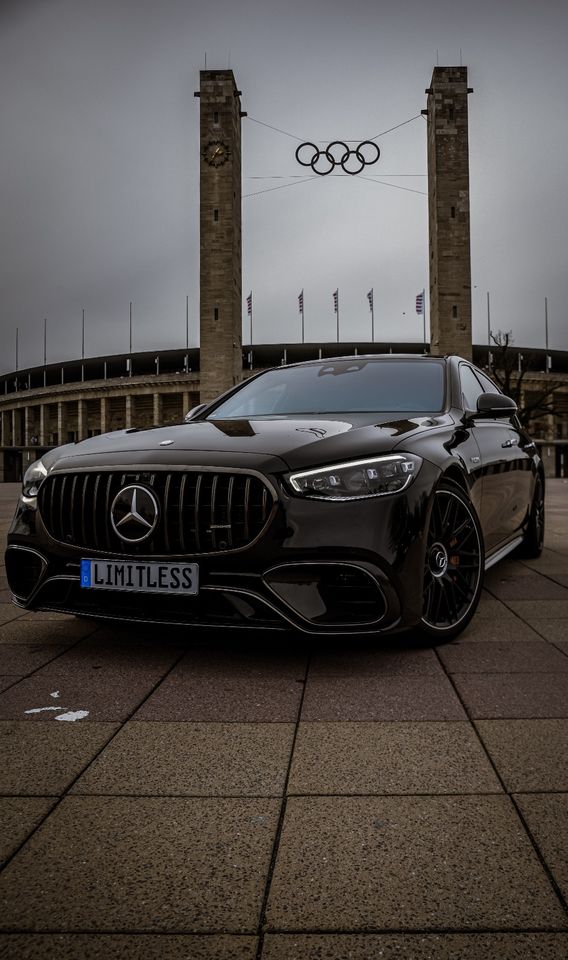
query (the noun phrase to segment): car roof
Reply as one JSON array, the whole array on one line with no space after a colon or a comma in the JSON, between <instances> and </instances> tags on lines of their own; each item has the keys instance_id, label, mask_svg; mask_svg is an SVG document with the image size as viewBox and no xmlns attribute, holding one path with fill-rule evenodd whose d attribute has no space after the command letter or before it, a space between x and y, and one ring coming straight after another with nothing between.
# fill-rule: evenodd
<instances>
[{"instance_id":1,"label":"car roof","mask_svg":"<svg viewBox=\"0 0 568 960\"><path fill-rule=\"evenodd\" d=\"M283 364L279 367L273 368L274 369L288 368L338 362L342 361L347 362L358 362L363 360L367 361L371 360L381 362L398 361L402 360L419 362L430 361L447 361L454 358L454 356L449 356L406 354L392 354L358 354L316 358L291 364ZM454 359L464 359L456 357Z\"/></svg>"}]
</instances>

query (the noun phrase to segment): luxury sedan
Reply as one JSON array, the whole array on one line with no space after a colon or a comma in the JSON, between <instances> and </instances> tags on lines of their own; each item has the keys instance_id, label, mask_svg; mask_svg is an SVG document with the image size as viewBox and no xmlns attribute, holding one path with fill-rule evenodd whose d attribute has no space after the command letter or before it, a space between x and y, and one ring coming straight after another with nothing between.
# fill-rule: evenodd
<instances>
[{"instance_id":1,"label":"luxury sedan","mask_svg":"<svg viewBox=\"0 0 568 960\"><path fill-rule=\"evenodd\" d=\"M182 424L161 428L119 431L55 449L29 467L8 539L6 569L15 604L27 609L69 612L80 616L215 627L294 629L310 634L368 634L417 628L440 641L456 636L475 614L485 570L517 548L534 557L542 550L544 527L544 473L536 447L518 423L515 404L481 371L459 357L374 355L319 360L270 369L252 377L209 404L193 409Z\"/></svg>"}]
</instances>

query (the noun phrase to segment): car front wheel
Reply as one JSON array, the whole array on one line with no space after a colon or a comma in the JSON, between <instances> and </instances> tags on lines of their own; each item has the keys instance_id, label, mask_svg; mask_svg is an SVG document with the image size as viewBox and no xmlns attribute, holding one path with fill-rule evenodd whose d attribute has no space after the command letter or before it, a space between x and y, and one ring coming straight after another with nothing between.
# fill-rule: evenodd
<instances>
[{"instance_id":1,"label":"car front wheel","mask_svg":"<svg viewBox=\"0 0 568 960\"><path fill-rule=\"evenodd\" d=\"M420 624L422 632L443 642L457 636L471 620L477 607L481 591L484 565L484 553L482 532L475 509L461 488L452 484L444 484L434 492L426 545L423 588L423 611Z\"/></svg>"}]
</instances>

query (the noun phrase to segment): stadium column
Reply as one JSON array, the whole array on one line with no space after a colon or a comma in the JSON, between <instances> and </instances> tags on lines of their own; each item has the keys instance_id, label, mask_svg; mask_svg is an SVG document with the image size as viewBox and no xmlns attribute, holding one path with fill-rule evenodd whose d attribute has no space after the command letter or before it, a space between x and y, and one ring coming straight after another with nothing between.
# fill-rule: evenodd
<instances>
[{"instance_id":1,"label":"stadium column","mask_svg":"<svg viewBox=\"0 0 568 960\"><path fill-rule=\"evenodd\" d=\"M67 408L66 403L60 401L57 405L57 431L58 435L57 439L57 443L61 445L67 442Z\"/></svg>"},{"instance_id":2,"label":"stadium column","mask_svg":"<svg viewBox=\"0 0 568 960\"><path fill-rule=\"evenodd\" d=\"M13 408L12 413L12 446L19 446L21 440L20 436L18 410Z\"/></svg>"},{"instance_id":3,"label":"stadium column","mask_svg":"<svg viewBox=\"0 0 568 960\"><path fill-rule=\"evenodd\" d=\"M102 434L107 433L109 429L108 422L109 411L108 410L108 397L100 397L100 429Z\"/></svg>"},{"instance_id":4,"label":"stadium column","mask_svg":"<svg viewBox=\"0 0 568 960\"><path fill-rule=\"evenodd\" d=\"M42 446L46 445L46 432L45 428L46 416L46 406L42 403L39 408L39 445Z\"/></svg>"},{"instance_id":5,"label":"stadium column","mask_svg":"<svg viewBox=\"0 0 568 960\"><path fill-rule=\"evenodd\" d=\"M241 202L241 117L245 115L241 110L240 95L232 70L206 70L200 72L200 90L196 94L200 99L200 402L210 401L242 379L242 294Z\"/></svg>"},{"instance_id":6,"label":"stadium column","mask_svg":"<svg viewBox=\"0 0 568 960\"><path fill-rule=\"evenodd\" d=\"M473 91L467 85L467 67L438 67L434 68L431 85L427 90L429 225L430 313L431 353L441 355L456 353L471 360L472 351L469 178L468 124L468 94Z\"/></svg>"},{"instance_id":7,"label":"stadium column","mask_svg":"<svg viewBox=\"0 0 568 960\"><path fill-rule=\"evenodd\" d=\"M79 399L77 402L77 440L84 440L87 436L87 405L85 399Z\"/></svg>"},{"instance_id":8,"label":"stadium column","mask_svg":"<svg viewBox=\"0 0 568 960\"><path fill-rule=\"evenodd\" d=\"M26 405L24 408L24 430L23 445L26 446L30 445L30 435L31 433L30 428L31 412L32 412L30 407Z\"/></svg>"},{"instance_id":9,"label":"stadium column","mask_svg":"<svg viewBox=\"0 0 568 960\"><path fill-rule=\"evenodd\" d=\"M153 393L153 422L155 426L161 425L162 421L162 411L163 407L162 402L162 396L158 393Z\"/></svg>"},{"instance_id":10,"label":"stadium column","mask_svg":"<svg viewBox=\"0 0 568 960\"><path fill-rule=\"evenodd\" d=\"M129 430L132 426L132 416L133 398L131 394L127 394L125 398L125 428Z\"/></svg>"}]
</instances>

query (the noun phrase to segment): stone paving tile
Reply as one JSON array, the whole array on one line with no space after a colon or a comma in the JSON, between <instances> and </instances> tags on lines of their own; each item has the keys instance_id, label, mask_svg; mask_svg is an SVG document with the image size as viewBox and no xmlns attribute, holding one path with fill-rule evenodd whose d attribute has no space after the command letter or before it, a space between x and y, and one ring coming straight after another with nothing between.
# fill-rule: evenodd
<instances>
[{"instance_id":1,"label":"stone paving tile","mask_svg":"<svg viewBox=\"0 0 568 960\"><path fill-rule=\"evenodd\" d=\"M67 644L71 646L82 638L94 632L96 626L86 622L73 618L66 621L32 622L19 620L0 626L0 657L3 644L11 645L17 643L39 643L46 644L53 643L57 645Z\"/></svg>"},{"instance_id":2,"label":"stone paving tile","mask_svg":"<svg viewBox=\"0 0 568 960\"><path fill-rule=\"evenodd\" d=\"M232 644L230 651L222 644L203 646L193 649L184 656L176 666L174 676L227 677L273 679L304 680L307 662L307 656L305 652L305 641L303 641L304 652L300 655L292 651L283 655L274 649L274 641L269 637L264 644L271 644L272 648L260 647L256 644Z\"/></svg>"},{"instance_id":3,"label":"stone paving tile","mask_svg":"<svg viewBox=\"0 0 568 960\"><path fill-rule=\"evenodd\" d=\"M535 625L540 635L550 642L564 641L568 641L568 618L560 620L543 620Z\"/></svg>"},{"instance_id":4,"label":"stone paving tile","mask_svg":"<svg viewBox=\"0 0 568 960\"><path fill-rule=\"evenodd\" d=\"M567 920L508 797L398 797L289 798L267 908L267 931L349 930L458 929L566 929Z\"/></svg>"},{"instance_id":5,"label":"stone paving tile","mask_svg":"<svg viewBox=\"0 0 568 960\"><path fill-rule=\"evenodd\" d=\"M56 932L139 932L256 932L275 833L280 802L267 799L119 798L66 797L0 875L1 930Z\"/></svg>"},{"instance_id":6,"label":"stone paving tile","mask_svg":"<svg viewBox=\"0 0 568 960\"><path fill-rule=\"evenodd\" d=\"M491 619L489 620L509 619L513 618L514 614L509 607L499 600L494 597L486 590L482 590L480 601L475 614L475 619Z\"/></svg>"},{"instance_id":7,"label":"stone paving tile","mask_svg":"<svg viewBox=\"0 0 568 960\"><path fill-rule=\"evenodd\" d=\"M352 960L432 960L521 960L565 960L568 953L568 934L533 933L422 934L269 934L265 937L261 960Z\"/></svg>"},{"instance_id":8,"label":"stone paving tile","mask_svg":"<svg viewBox=\"0 0 568 960\"><path fill-rule=\"evenodd\" d=\"M565 673L555 674L523 674L519 673L479 674L462 674L453 674L453 680L471 716L477 719L506 718L545 718L568 717L568 677Z\"/></svg>"},{"instance_id":9,"label":"stone paving tile","mask_svg":"<svg viewBox=\"0 0 568 960\"><path fill-rule=\"evenodd\" d=\"M296 741L288 789L289 794L406 794L499 793L502 789L470 724L464 723L360 723L301 723Z\"/></svg>"},{"instance_id":10,"label":"stone paving tile","mask_svg":"<svg viewBox=\"0 0 568 960\"><path fill-rule=\"evenodd\" d=\"M475 644L468 643L442 646L437 652L449 673L505 673L568 672L568 658L545 641L529 642L479 642Z\"/></svg>"},{"instance_id":11,"label":"stone paving tile","mask_svg":"<svg viewBox=\"0 0 568 960\"><path fill-rule=\"evenodd\" d=\"M67 650L67 645L34 643L26 644L3 644L0 648L0 672L5 675L11 675L24 676L36 670L54 660Z\"/></svg>"},{"instance_id":12,"label":"stone paving tile","mask_svg":"<svg viewBox=\"0 0 568 960\"><path fill-rule=\"evenodd\" d=\"M22 617L22 610L11 603L0 603L0 624L11 622Z\"/></svg>"},{"instance_id":13,"label":"stone paving tile","mask_svg":"<svg viewBox=\"0 0 568 960\"><path fill-rule=\"evenodd\" d=\"M497 642L510 641L519 642L540 640L541 636L531 627L516 617L509 620L497 620L493 622L486 619L479 619L475 617L454 642L454 645L475 642ZM445 645L443 644L437 649L443 649Z\"/></svg>"},{"instance_id":14,"label":"stone paving tile","mask_svg":"<svg viewBox=\"0 0 568 960\"><path fill-rule=\"evenodd\" d=\"M128 681L132 675L142 673L147 676L152 676L157 680L170 670L182 653L182 648L178 645L165 641L159 643L145 639L126 645L119 642L100 642L96 633L80 641L55 661L46 665L42 672L45 675L65 676L69 674L80 674L87 675L94 671L108 674L116 679L120 677ZM0 659L3 652L0 647Z\"/></svg>"},{"instance_id":15,"label":"stone paving tile","mask_svg":"<svg viewBox=\"0 0 568 960\"><path fill-rule=\"evenodd\" d=\"M509 792L538 791L568 791L568 720L558 719L522 719L518 720L478 720L475 725L484 744Z\"/></svg>"},{"instance_id":16,"label":"stone paving tile","mask_svg":"<svg viewBox=\"0 0 568 960\"><path fill-rule=\"evenodd\" d=\"M518 795L516 800L541 853L565 900L568 900L568 793L560 794Z\"/></svg>"},{"instance_id":17,"label":"stone paving tile","mask_svg":"<svg viewBox=\"0 0 568 960\"><path fill-rule=\"evenodd\" d=\"M148 723L128 723L89 768L74 787L73 794L120 794L230 796L280 796L283 790L294 734L294 724Z\"/></svg>"},{"instance_id":18,"label":"stone paving tile","mask_svg":"<svg viewBox=\"0 0 568 960\"><path fill-rule=\"evenodd\" d=\"M52 674L41 671L23 680L0 695L0 720L6 719L44 722L51 716L56 717L56 707L62 713L69 711L87 711L87 715L80 718L81 722L126 720L151 692L159 678L136 671L114 676L105 671L87 673L75 672ZM54 698L53 693L60 693Z\"/></svg>"},{"instance_id":19,"label":"stone paving tile","mask_svg":"<svg viewBox=\"0 0 568 960\"><path fill-rule=\"evenodd\" d=\"M120 934L0 934L0 955L3 960L255 960L257 949L257 938L243 935L177 935L163 934L159 935L145 934L132 935Z\"/></svg>"},{"instance_id":20,"label":"stone paving tile","mask_svg":"<svg viewBox=\"0 0 568 960\"><path fill-rule=\"evenodd\" d=\"M568 619L568 600L512 600L507 602L512 610L528 623L533 625L537 625L542 621L551 620Z\"/></svg>"},{"instance_id":21,"label":"stone paving tile","mask_svg":"<svg viewBox=\"0 0 568 960\"><path fill-rule=\"evenodd\" d=\"M0 794L34 796L62 794L118 729L116 724L103 723L77 724L46 722L32 725L27 722L1 721L0 726Z\"/></svg>"},{"instance_id":22,"label":"stone paving tile","mask_svg":"<svg viewBox=\"0 0 568 960\"><path fill-rule=\"evenodd\" d=\"M495 597L501 600L546 600L550 599L557 600L567 600L568 592L562 585L539 574L531 574L517 577L501 577L495 576L489 584L486 577L485 585ZM498 567L494 572L498 573Z\"/></svg>"},{"instance_id":23,"label":"stone paving tile","mask_svg":"<svg viewBox=\"0 0 568 960\"><path fill-rule=\"evenodd\" d=\"M56 801L55 798L41 797L0 797L0 862L3 862L14 853L51 809Z\"/></svg>"},{"instance_id":24,"label":"stone paving tile","mask_svg":"<svg viewBox=\"0 0 568 960\"><path fill-rule=\"evenodd\" d=\"M552 580L568 589L568 573L564 574L558 574L550 575Z\"/></svg>"},{"instance_id":25,"label":"stone paving tile","mask_svg":"<svg viewBox=\"0 0 568 960\"><path fill-rule=\"evenodd\" d=\"M301 717L302 721L391 721L452 720L465 720L466 716L451 685L444 675L438 678L389 676L391 677L362 679L355 677L308 680Z\"/></svg>"},{"instance_id":26,"label":"stone paving tile","mask_svg":"<svg viewBox=\"0 0 568 960\"><path fill-rule=\"evenodd\" d=\"M260 677L246 677L200 676L187 673L168 676L134 715L135 721L195 721L244 723L249 722L293 722L297 718L303 686L300 682L283 679L264 679Z\"/></svg>"},{"instance_id":27,"label":"stone paving tile","mask_svg":"<svg viewBox=\"0 0 568 960\"><path fill-rule=\"evenodd\" d=\"M309 674L310 678L318 678L338 676L343 677L376 677L396 675L413 676L433 676L440 675L441 669L433 649L406 649L378 648L376 639L371 647L365 646L353 648L351 644L347 645L343 642L340 648L315 653L310 663ZM399 639L396 646L400 647L401 642Z\"/></svg>"}]
</instances>

